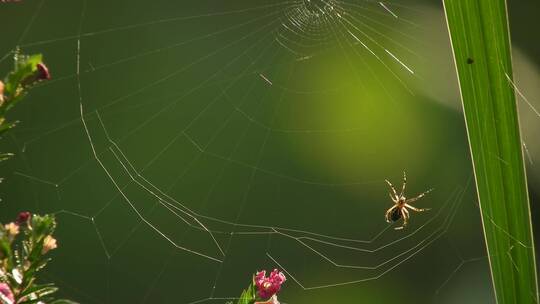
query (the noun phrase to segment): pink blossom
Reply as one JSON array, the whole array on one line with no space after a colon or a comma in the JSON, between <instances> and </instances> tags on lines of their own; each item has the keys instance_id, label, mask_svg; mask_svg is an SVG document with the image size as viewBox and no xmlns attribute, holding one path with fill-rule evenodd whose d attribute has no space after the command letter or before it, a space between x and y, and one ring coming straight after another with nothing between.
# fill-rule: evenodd
<instances>
[{"instance_id":1,"label":"pink blossom","mask_svg":"<svg viewBox=\"0 0 540 304\"><path fill-rule=\"evenodd\" d=\"M57 248L57 242L55 238L50 235L46 236L43 243L42 254L46 254L49 251Z\"/></svg>"},{"instance_id":2,"label":"pink blossom","mask_svg":"<svg viewBox=\"0 0 540 304\"><path fill-rule=\"evenodd\" d=\"M9 303L14 303L15 300L14 297L13 293L10 288L6 283L0 283L0 297L4 300L9 300L8 304Z\"/></svg>"},{"instance_id":3,"label":"pink blossom","mask_svg":"<svg viewBox=\"0 0 540 304\"><path fill-rule=\"evenodd\" d=\"M282 283L286 281L286 277L283 273L276 269L271 272L270 276L266 278L266 272L264 271L257 272L254 278L255 285L257 289L258 296L262 299L269 299L275 295L280 291Z\"/></svg>"},{"instance_id":4,"label":"pink blossom","mask_svg":"<svg viewBox=\"0 0 540 304\"><path fill-rule=\"evenodd\" d=\"M12 222L13 223L11 223L4 225L4 228L10 241L14 241L12 240L18 235L20 230L18 225L17 224Z\"/></svg>"}]
</instances>

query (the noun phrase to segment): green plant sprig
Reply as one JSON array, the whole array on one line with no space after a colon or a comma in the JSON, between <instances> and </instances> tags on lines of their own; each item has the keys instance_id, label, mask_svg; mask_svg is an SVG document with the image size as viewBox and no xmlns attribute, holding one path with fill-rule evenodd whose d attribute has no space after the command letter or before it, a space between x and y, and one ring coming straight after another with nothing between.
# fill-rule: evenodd
<instances>
[{"instance_id":1,"label":"green plant sprig","mask_svg":"<svg viewBox=\"0 0 540 304\"><path fill-rule=\"evenodd\" d=\"M41 54L29 55L24 55L17 49L14 56L14 68L6 77L3 82L0 80L0 136L17 125L18 121L9 122L5 117L6 113L19 103L27 94L30 88L37 83L50 79L50 74L47 68L43 62ZM0 161L9 159L14 154L8 153L0 153Z\"/></svg>"},{"instance_id":2,"label":"green plant sprig","mask_svg":"<svg viewBox=\"0 0 540 304\"><path fill-rule=\"evenodd\" d=\"M37 276L50 260L48 253L57 247L56 241L53 236L57 224L53 215L31 215L27 212L22 212L18 217L16 221L0 226L0 304L27 304L38 303L63 304L76 303L68 300L56 300L53 296L59 289L53 284L37 284Z\"/></svg>"}]
</instances>

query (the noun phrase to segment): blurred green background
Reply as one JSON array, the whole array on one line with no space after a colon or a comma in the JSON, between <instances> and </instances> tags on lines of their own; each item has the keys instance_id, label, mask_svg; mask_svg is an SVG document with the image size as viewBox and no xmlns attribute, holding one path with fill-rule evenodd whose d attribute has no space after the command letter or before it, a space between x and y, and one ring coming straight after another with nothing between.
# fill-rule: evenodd
<instances>
[{"instance_id":1,"label":"blurred green background","mask_svg":"<svg viewBox=\"0 0 540 304\"><path fill-rule=\"evenodd\" d=\"M60 284L63 294L82 303L188 303L213 297L205 303L225 303L221 298L238 296L256 270L277 268L276 260L305 287L289 278L279 300L290 303L494 303L475 194L466 137L442 6L438 1L398 1L386 4L398 18L373 1L330 1L331 9L320 2L245 0L138 1L28 0L0 4L0 70L3 75L12 67L11 52L19 45L24 53L43 53L54 79L34 89L29 97L10 115L23 123L0 143L3 151L14 151L17 157L1 166L6 180L1 187L0 219L5 223L20 211L57 212L59 248L44 276ZM537 26L538 3L532 0L509 2L517 84L535 107L540 99L540 45L532 33ZM403 231L385 230L384 212L391 206L384 178L399 186L403 169L408 172L408 195L436 188L416 205L433 209L426 213L412 215L409 229ZM525 101L519 100L535 218L540 187L540 142L537 135L540 119ZM264 227L282 227L351 240L335 241L343 247L297 238L309 236L328 242L330 238ZM208 233L183 212L189 209L214 235L225 257ZM91 142L82 125L80 110L82 104ZM223 261L219 262L182 250L179 246ZM90 143L94 146L103 168L93 155Z\"/></svg>"}]
</instances>

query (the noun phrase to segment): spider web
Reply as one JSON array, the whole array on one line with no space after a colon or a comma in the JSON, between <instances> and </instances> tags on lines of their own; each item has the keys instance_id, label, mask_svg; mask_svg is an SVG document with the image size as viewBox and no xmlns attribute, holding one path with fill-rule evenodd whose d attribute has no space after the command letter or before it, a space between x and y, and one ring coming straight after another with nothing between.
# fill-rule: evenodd
<instances>
[{"instance_id":1,"label":"spider web","mask_svg":"<svg viewBox=\"0 0 540 304\"><path fill-rule=\"evenodd\" d=\"M60 249L47 275L62 287L62 293L86 303L224 303L238 295L256 269L279 267L290 278L280 298L285 303L339 302L348 304L359 300L402 301L404 293L411 302L453 302L456 296L448 290L468 281L480 286L479 301L492 301L477 209L472 202L469 161L461 115L438 107L424 93L433 62L429 54L431 27L444 28L440 8L412 2L345 1L192 1L180 4L169 1L136 2L62 1L21 2L2 6L6 20L22 27L6 39L0 63L7 66L15 45L25 52L43 52L55 78L37 88L17 112L24 124L9 138L12 149L18 151L8 183L5 210L27 209L58 214ZM399 183L403 169L409 173L407 192L411 196L433 187L437 189L417 204L433 208L429 213L413 214L409 229L398 232L384 222L383 213L390 205L384 178ZM405 281L395 294L380 293L384 287ZM455 147L440 149L450 138Z\"/></svg>"}]
</instances>

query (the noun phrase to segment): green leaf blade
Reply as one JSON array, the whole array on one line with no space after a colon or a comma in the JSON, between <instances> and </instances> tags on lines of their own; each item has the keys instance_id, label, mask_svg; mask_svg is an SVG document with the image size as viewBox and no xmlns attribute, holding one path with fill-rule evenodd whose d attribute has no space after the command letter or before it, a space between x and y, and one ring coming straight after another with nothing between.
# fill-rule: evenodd
<instances>
[{"instance_id":1,"label":"green leaf blade","mask_svg":"<svg viewBox=\"0 0 540 304\"><path fill-rule=\"evenodd\" d=\"M538 292L536 266L528 192L515 94L508 80L512 78L512 65L506 6L505 0L444 0L445 9L457 68L470 146L474 167L479 200L494 287L498 303L538 303Z\"/></svg>"}]
</instances>

